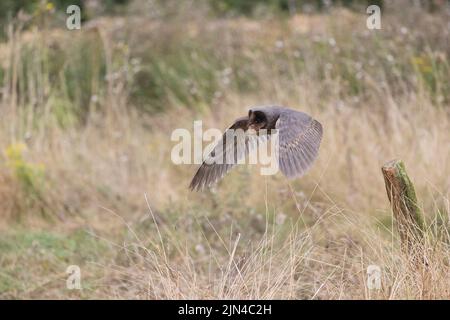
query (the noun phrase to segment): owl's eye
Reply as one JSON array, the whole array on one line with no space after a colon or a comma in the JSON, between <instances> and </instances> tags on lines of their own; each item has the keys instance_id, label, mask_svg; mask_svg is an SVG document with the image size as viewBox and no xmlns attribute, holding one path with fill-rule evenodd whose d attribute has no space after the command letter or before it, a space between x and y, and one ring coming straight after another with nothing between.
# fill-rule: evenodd
<instances>
[{"instance_id":1,"label":"owl's eye","mask_svg":"<svg viewBox=\"0 0 450 320\"><path fill-rule=\"evenodd\" d=\"M265 117L264 114L263 114L259 112L258 112L254 114L256 115L255 116L254 121L257 123L261 123L265 121Z\"/></svg>"}]
</instances>

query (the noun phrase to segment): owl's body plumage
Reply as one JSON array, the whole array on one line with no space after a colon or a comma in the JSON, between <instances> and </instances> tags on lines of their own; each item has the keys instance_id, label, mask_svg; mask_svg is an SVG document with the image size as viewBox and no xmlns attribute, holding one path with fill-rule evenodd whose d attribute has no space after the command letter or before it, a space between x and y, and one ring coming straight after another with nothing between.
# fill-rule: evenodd
<instances>
[{"instance_id":1,"label":"owl's body plumage","mask_svg":"<svg viewBox=\"0 0 450 320\"><path fill-rule=\"evenodd\" d=\"M322 125L306 113L279 106L263 106L249 109L248 116L237 119L225 132L220 140L202 164L191 181L190 188L194 190L200 190L213 184L222 178L229 171L247 154L253 145L251 137L256 137L249 134L252 130L256 131L258 139L270 139L271 130L278 129L279 145L278 164L283 174L289 178L301 177L312 165L318 154L323 132ZM240 130L244 133L243 138L233 139L235 143L226 143L228 130ZM231 157L235 161L218 163L211 160L221 157ZM263 135L259 134L261 129L265 129Z\"/></svg>"}]
</instances>

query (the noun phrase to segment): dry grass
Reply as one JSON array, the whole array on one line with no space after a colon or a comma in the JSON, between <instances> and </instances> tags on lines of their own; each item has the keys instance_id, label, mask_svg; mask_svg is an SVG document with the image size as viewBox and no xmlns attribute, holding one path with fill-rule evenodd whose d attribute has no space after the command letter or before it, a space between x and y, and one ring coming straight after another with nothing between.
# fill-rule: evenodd
<instances>
[{"instance_id":1,"label":"dry grass","mask_svg":"<svg viewBox=\"0 0 450 320\"><path fill-rule=\"evenodd\" d=\"M202 10L187 16L180 13L169 23L140 14L118 19L103 18L77 34L50 29L10 33L10 40L0 45L0 55L9 57L2 69L5 73L1 102L0 159L0 298L109 298L176 299L180 298L305 299L450 299L450 229L450 119L448 77L448 51L440 44L450 31L444 27L446 14L432 16L412 10L402 17L395 6L383 22L384 31L373 34L364 29L365 16L338 9L326 15L257 19L214 19ZM170 158L172 129L182 127L191 129L193 120L203 119L205 127L224 128L236 117L244 113L250 105L276 103L294 107L314 115L324 126L324 137L319 158L314 168L302 179L288 182L283 176L261 177L255 167L239 168L226 177L215 192L192 193L187 189L194 167L172 165ZM380 169L382 164L394 158L404 159L428 222L424 253L429 266L418 266L401 251L393 223ZM83 291L76 292L65 289L65 268L71 264L81 265ZM382 268L382 290L368 290L366 268L374 263ZM82 46L94 60L76 60ZM99 68L81 71L81 63ZM143 79L151 74L151 87ZM33 58L23 53L30 47ZM148 96L149 88L159 89Z\"/></svg>"}]
</instances>

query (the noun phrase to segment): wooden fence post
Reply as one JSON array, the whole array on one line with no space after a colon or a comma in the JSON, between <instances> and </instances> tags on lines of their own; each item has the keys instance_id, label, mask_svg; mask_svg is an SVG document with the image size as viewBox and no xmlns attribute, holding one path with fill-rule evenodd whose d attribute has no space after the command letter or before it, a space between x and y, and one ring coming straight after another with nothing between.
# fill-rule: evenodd
<instances>
[{"instance_id":1,"label":"wooden fence post","mask_svg":"<svg viewBox=\"0 0 450 320\"><path fill-rule=\"evenodd\" d=\"M421 245L424 234L424 220L422 210L418 207L416 195L414 187L406 172L404 163L400 160L393 160L383 165L382 170L388 197L392 208L396 226L400 236L402 244L402 248L409 253L417 252Z\"/></svg>"}]
</instances>

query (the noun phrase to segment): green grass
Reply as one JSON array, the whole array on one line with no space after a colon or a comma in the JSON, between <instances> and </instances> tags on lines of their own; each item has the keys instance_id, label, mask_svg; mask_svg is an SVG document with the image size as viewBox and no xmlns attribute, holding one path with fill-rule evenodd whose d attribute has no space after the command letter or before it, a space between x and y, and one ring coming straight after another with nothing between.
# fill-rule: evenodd
<instances>
[{"instance_id":1,"label":"green grass","mask_svg":"<svg viewBox=\"0 0 450 320\"><path fill-rule=\"evenodd\" d=\"M79 265L83 274L90 274L86 271L92 269L91 262L99 263L99 253L107 255L108 246L83 230L79 229L72 232L61 233L49 231L33 231L19 228L3 232L0 236L0 297L17 297L43 285L53 287L60 291L65 291L66 268L70 265ZM89 286L90 281L83 279L83 287Z\"/></svg>"}]
</instances>

